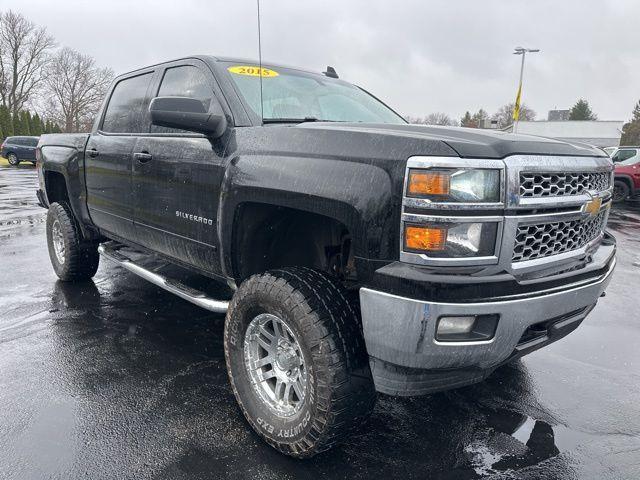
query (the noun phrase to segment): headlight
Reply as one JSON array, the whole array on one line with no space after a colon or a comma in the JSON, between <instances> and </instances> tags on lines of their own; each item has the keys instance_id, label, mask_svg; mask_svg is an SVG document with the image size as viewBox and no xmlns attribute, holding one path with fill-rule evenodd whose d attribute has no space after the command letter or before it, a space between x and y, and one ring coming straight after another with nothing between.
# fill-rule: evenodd
<instances>
[{"instance_id":1,"label":"headlight","mask_svg":"<svg viewBox=\"0 0 640 480\"><path fill-rule=\"evenodd\" d=\"M437 169L410 169L408 179L406 196L411 197L425 198L437 202L482 203L494 203L500 201L500 171L493 169L473 169L439 168Z\"/></svg>"},{"instance_id":2,"label":"headlight","mask_svg":"<svg viewBox=\"0 0 640 480\"><path fill-rule=\"evenodd\" d=\"M494 255L498 226L497 222L469 222L451 223L436 222L428 224L418 224L404 223L404 251L414 253L425 254L430 257L439 258L482 257Z\"/></svg>"}]
</instances>

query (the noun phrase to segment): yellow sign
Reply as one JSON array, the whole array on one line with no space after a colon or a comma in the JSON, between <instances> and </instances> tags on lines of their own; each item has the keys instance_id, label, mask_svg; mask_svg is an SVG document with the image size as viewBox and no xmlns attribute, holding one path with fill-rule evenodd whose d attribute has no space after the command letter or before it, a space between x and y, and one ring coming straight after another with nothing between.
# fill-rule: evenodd
<instances>
[{"instance_id":1,"label":"yellow sign","mask_svg":"<svg viewBox=\"0 0 640 480\"><path fill-rule=\"evenodd\" d=\"M583 212L589 214L590 216L594 216L599 213L601 207L602 201L603 200L599 197L598 197L586 203L583 208Z\"/></svg>"},{"instance_id":2,"label":"yellow sign","mask_svg":"<svg viewBox=\"0 0 640 480\"><path fill-rule=\"evenodd\" d=\"M260 77L260 67L256 66L231 66L233 67L228 67L228 71L235 74L240 75ZM262 68L262 77L265 78L275 77L279 75L276 71L266 68Z\"/></svg>"}]
</instances>

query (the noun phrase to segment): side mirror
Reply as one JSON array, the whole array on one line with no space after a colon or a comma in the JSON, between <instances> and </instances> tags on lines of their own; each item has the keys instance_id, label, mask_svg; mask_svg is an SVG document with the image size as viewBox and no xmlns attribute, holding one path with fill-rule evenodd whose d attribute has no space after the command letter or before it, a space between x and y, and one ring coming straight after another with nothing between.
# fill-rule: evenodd
<instances>
[{"instance_id":1,"label":"side mirror","mask_svg":"<svg viewBox=\"0 0 640 480\"><path fill-rule=\"evenodd\" d=\"M221 137L226 128L227 124L225 116L219 104L214 100L213 112L207 112L203 103L199 100L187 97L168 97L156 97L152 99L149 108L152 124L165 127L176 128L210 135L216 138Z\"/></svg>"}]
</instances>

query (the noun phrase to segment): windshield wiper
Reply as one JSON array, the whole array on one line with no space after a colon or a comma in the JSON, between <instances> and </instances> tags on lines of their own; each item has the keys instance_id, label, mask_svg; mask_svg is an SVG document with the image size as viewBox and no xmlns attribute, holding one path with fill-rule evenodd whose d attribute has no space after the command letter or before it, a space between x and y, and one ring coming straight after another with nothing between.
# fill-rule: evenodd
<instances>
[{"instance_id":1,"label":"windshield wiper","mask_svg":"<svg viewBox=\"0 0 640 480\"><path fill-rule=\"evenodd\" d=\"M330 122L333 120L325 120L316 118L316 117L309 116L302 118L264 118L263 121L264 124L287 123L296 123L317 122Z\"/></svg>"}]
</instances>

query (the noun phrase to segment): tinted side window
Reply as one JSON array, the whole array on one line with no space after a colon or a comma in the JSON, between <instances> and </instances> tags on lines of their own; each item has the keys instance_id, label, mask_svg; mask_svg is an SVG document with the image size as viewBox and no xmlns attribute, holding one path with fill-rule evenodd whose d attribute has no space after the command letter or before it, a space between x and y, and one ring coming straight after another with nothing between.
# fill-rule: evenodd
<instances>
[{"instance_id":1,"label":"tinted side window","mask_svg":"<svg viewBox=\"0 0 640 480\"><path fill-rule=\"evenodd\" d=\"M144 133L148 130L145 120L146 116L143 111L147 90L152 78L152 72L138 76L121 80L114 89L108 104L103 121L102 130L106 132L117 133Z\"/></svg>"},{"instance_id":2,"label":"tinted side window","mask_svg":"<svg viewBox=\"0 0 640 480\"><path fill-rule=\"evenodd\" d=\"M28 145L31 146L36 147L38 143L38 138L29 138L28 141Z\"/></svg>"},{"instance_id":3,"label":"tinted side window","mask_svg":"<svg viewBox=\"0 0 640 480\"><path fill-rule=\"evenodd\" d=\"M193 98L197 99L203 102L205 109L209 109L213 96L213 92L205 75L199 68L189 65L168 68L163 77L160 88L158 92L158 96L177 96ZM191 133L178 129L169 128L152 125L152 132L159 133L163 133L182 132Z\"/></svg>"},{"instance_id":4,"label":"tinted side window","mask_svg":"<svg viewBox=\"0 0 640 480\"><path fill-rule=\"evenodd\" d=\"M23 138L19 137L15 137L11 140L11 144L20 146L25 145L24 140Z\"/></svg>"}]
</instances>

